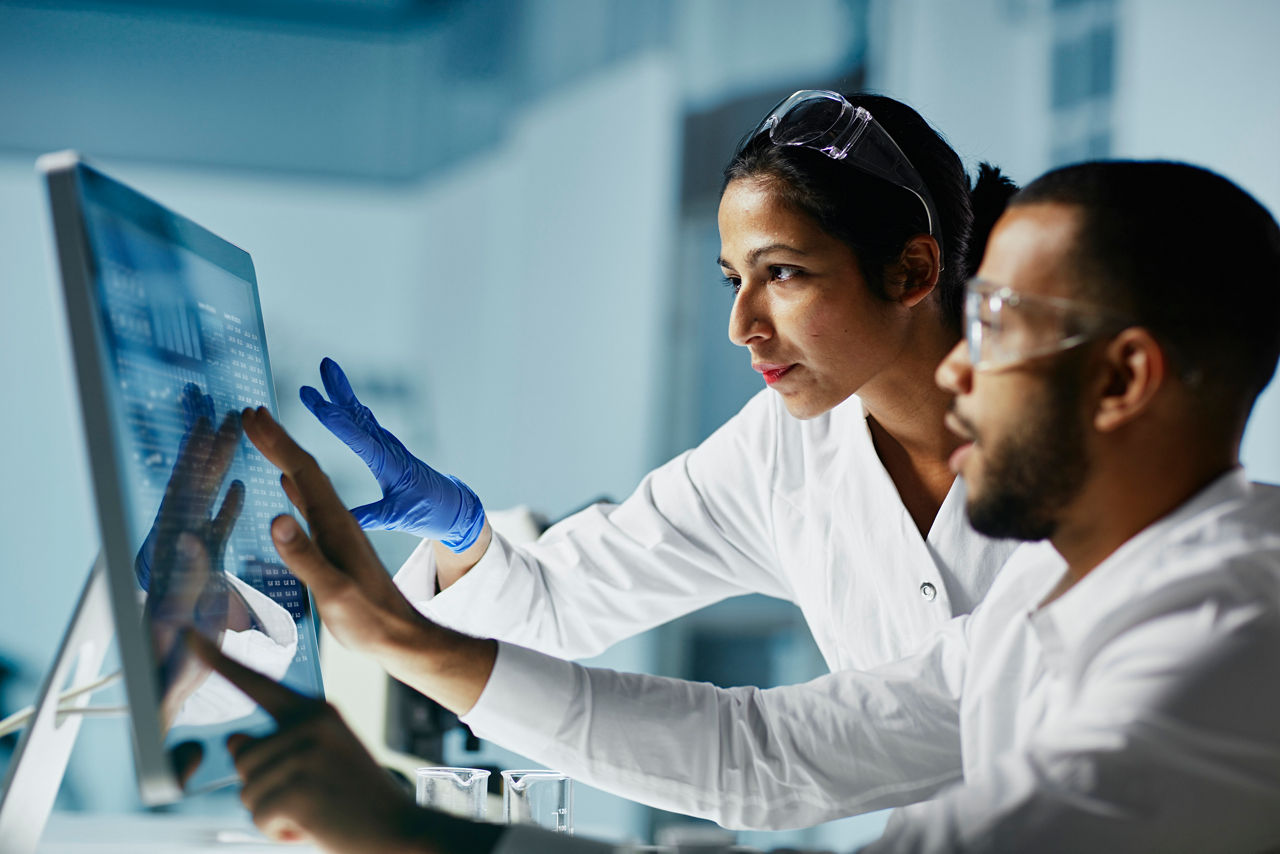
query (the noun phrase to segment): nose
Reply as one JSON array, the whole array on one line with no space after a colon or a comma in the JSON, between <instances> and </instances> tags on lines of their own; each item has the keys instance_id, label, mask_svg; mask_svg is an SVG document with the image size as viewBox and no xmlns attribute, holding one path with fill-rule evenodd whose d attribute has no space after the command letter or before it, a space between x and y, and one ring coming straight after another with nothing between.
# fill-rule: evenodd
<instances>
[{"instance_id":1,"label":"nose","mask_svg":"<svg viewBox=\"0 0 1280 854\"><path fill-rule=\"evenodd\" d=\"M973 367L970 361L966 342L962 338L951 350L938 366L935 372L935 381L939 387L957 396L970 393L972 389Z\"/></svg>"},{"instance_id":2,"label":"nose","mask_svg":"<svg viewBox=\"0 0 1280 854\"><path fill-rule=\"evenodd\" d=\"M728 332L729 339L736 345L745 347L761 343L772 336L772 329L767 317L767 313L756 288L744 281L735 297L730 314Z\"/></svg>"}]
</instances>

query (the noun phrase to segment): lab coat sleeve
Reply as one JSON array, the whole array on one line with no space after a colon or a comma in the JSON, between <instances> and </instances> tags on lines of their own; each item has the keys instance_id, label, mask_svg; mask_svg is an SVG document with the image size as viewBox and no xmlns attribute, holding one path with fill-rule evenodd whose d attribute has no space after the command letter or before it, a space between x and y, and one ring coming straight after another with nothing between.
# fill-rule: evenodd
<instances>
[{"instance_id":1,"label":"lab coat sleeve","mask_svg":"<svg viewBox=\"0 0 1280 854\"><path fill-rule=\"evenodd\" d=\"M1189 605L1125 631L1091 659L1073 695L1058 698L1070 707L1054 715L1059 724L1034 732L1025 748L995 759L983 773L935 800L901 809L869 852L915 852L1093 851L1156 852L1253 852L1280 848L1280 687L1280 624L1274 607L1263 607L1261 598L1280 595L1275 589L1248 592L1255 605L1227 604L1192 595ZM1217 636L1213 645L1203 643L1208 632Z\"/></svg>"},{"instance_id":2,"label":"lab coat sleeve","mask_svg":"<svg viewBox=\"0 0 1280 854\"><path fill-rule=\"evenodd\" d=\"M503 643L488 683L475 707L463 718L474 732L586 783L656 807L707 818L731 828L786 829L910 802L930 796L961 775L958 698L966 660L963 616L940 628L919 655L870 671L841 671L804 684L769 689L745 688L722 689L708 684L584 667Z\"/></svg>"},{"instance_id":3,"label":"lab coat sleeve","mask_svg":"<svg viewBox=\"0 0 1280 854\"><path fill-rule=\"evenodd\" d=\"M521 546L497 534L482 559L459 581L437 595L431 543L423 542L395 577L398 585L422 612L435 621L464 632L506 640L570 659L593 656L620 640L730 596L754 592L791 600L795 595L780 569L773 538L773 481L777 464L780 409L774 394L765 391L701 445L650 473L622 504L595 504L552 527L537 542Z\"/></svg>"}]
</instances>

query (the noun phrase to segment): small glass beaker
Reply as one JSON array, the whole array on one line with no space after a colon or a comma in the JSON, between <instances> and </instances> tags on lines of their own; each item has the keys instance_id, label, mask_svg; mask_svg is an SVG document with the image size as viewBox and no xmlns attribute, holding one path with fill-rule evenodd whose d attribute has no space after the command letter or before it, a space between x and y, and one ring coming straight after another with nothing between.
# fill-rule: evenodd
<instances>
[{"instance_id":1,"label":"small glass beaker","mask_svg":"<svg viewBox=\"0 0 1280 854\"><path fill-rule=\"evenodd\" d=\"M572 834L573 830L572 780L558 771L540 770L502 770L503 784L503 818L507 824L531 824L556 832Z\"/></svg>"},{"instance_id":2,"label":"small glass beaker","mask_svg":"<svg viewBox=\"0 0 1280 854\"><path fill-rule=\"evenodd\" d=\"M418 805L475 820L484 820L486 815L489 770L460 767L439 767L433 766L416 768L416 792Z\"/></svg>"}]
</instances>

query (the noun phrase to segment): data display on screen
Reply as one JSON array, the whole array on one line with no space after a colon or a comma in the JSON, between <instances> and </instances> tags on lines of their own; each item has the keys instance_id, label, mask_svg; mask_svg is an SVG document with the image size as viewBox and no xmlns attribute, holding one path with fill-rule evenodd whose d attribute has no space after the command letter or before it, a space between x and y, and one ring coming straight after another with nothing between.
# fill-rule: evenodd
<instances>
[{"instance_id":1,"label":"data display on screen","mask_svg":"<svg viewBox=\"0 0 1280 854\"><path fill-rule=\"evenodd\" d=\"M279 474L240 432L238 413L246 407L276 407L253 270L247 263L220 264L192 248L183 229L194 225L134 205L112 180L86 169L82 176L84 229L98 320L100 356L128 534L135 556L133 571L140 617L153 653L160 721L167 749L184 742L204 742L203 759L186 786L188 792L235 778L223 741L231 731L257 732L269 729L269 718L238 690L198 661L180 638L189 626L216 640L227 654L310 695L320 693L315 626L305 589L282 564L268 533L272 518L292 510L279 482Z\"/></svg>"}]
</instances>

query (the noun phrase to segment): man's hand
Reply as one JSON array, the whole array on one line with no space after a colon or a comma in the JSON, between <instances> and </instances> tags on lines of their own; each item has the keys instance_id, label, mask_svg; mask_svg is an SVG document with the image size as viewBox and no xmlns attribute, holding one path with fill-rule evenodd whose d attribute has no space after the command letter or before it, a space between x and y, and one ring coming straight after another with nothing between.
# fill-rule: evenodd
<instances>
[{"instance_id":1,"label":"man's hand","mask_svg":"<svg viewBox=\"0 0 1280 854\"><path fill-rule=\"evenodd\" d=\"M189 648L205 663L243 691L277 721L277 732L257 739L238 732L226 742L243 783L241 798L259 829L277 841L310 840L326 851L372 853L421 851L439 854L484 854L492 850L503 829L492 825L475 824L418 808L385 771L380 768L330 704L300 694L228 658L205 638L193 632L187 634Z\"/></svg>"},{"instance_id":2,"label":"man's hand","mask_svg":"<svg viewBox=\"0 0 1280 854\"><path fill-rule=\"evenodd\" d=\"M496 658L496 643L466 636L431 623L414 608L397 588L354 517L349 512L314 459L291 439L265 408L246 409L240 416L245 433L266 458L281 470L283 490L309 524L312 534L310 538L293 518L283 514L272 521L271 533L281 558L293 574L309 586L325 624L344 646L373 655L390 674L459 714L469 711L485 686Z\"/></svg>"}]
</instances>

